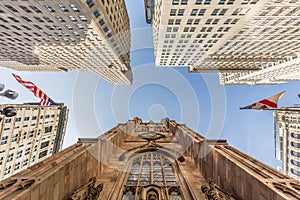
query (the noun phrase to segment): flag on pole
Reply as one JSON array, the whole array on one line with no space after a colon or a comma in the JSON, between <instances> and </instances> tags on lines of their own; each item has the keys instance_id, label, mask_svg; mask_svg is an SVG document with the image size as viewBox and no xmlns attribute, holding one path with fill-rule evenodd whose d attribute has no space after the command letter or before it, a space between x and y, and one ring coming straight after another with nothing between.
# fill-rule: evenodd
<instances>
[{"instance_id":1,"label":"flag on pole","mask_svg":"<svg viewBox=\"0 0 300 200\"><path fill-rule=\"evenodd\" d=\"M287 91L283 91L266 99L261 100L257 102L245 107L241 107L240 109L248 109L263 110L274 109L278 108L278 106L277 104L279 100L286 92Z\"/></svg>"},{"instance_id":2,"label":"flag on pole","mask_svg":"<svg viewBox=\"0 0 300 200\"><path fill-rule=\"evenodd\" d=\"M25 81L19 76L15 74L12 74L18 82L28 89L32 92L33 92L35 96L41 99L40 104L40 105L45 106L56 105L56 103L50 98L40 89L33 83L29 81Z\"/></svg>"}]
</instances>

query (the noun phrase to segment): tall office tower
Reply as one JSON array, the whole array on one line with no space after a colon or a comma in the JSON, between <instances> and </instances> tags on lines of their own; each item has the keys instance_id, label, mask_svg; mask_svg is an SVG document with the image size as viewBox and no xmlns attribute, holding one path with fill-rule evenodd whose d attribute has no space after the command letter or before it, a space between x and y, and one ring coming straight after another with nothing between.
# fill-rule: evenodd
<instances>
[{"instance_id":1,"label":"tall office tower","mask_svg":"<svg viewBox=\"0 0 300 200\"><path fill-rule=\"evenodd\" d=\"M147 23L152 23L153 31L156 65L161 66L188 66L190 72L203 72L216 71L220 72L220 82L223 84L241 84L249 80L250 84L257 84L256 81L261 84L288 81L300 78L299 73L293 77L293 72L298 72L300 65L298 55L300 47L299 29L300 17L299 2L287 0L243 0L239 1L231 0L172 0L168 1L156 0L145 0L146 16ZM236 77L241 77L239 82ZM280 77L275 76L280 73Z\"/></svg>"},{"instance_id":2,"label":"tall office tower","mask_svg":"<svg viewBox=\"0 0 300 200\"><path fill-rule=\"evenodd\" d=\"M0 147L0 180L5 179L47 158L61 150L65 133L68 116L68 108L62 104L47 107L38 105L39 104L18 104L0 105L1 108L11 106L15 108L17 113L15 117L7 117L3 116L0 125L1 142Z\"/></svg>"},{"instance_id":3,"label":"tall office tower","mask_svg":"<svg viewBox=\"0 0 300 200\"><path fill-rule=\"evenodd\" d=\"M123 124L119 124L115 127L97 138L79 139L78 143L71 146L53 156L42 161L37 165L32 166L9 178L0 183L0 199L24 199L28 200L39 199L47 200L56 199L86 199L135 200L139 199L150 200L183 200L222 199L230 200L237 199L258 199L262 200L281 199L299 199L300 193L300 182L286 176L264 164L228 145L226 140L208 140L202 136L185 126L167 118L158 123L151 122L143 123L141 119L136 118Z\"/></svg>"},{"instance_id":4,"label":"tall office tower","mask_svg":"<svg viewBox=\"0 0 300 200\"><path fill-rule=\"evenodd\" d=\"M0 66L22 71L63 71L76 70L92 72L114 84L127 85L132 82L132 75L130 69L130 26L126 6L123 0L118 1L82 0L44 0L40 1L30 0L9 0L0 2L0 18L1 22L0 29Z\"/></svg>"},{"instance_id":5,"label":"tall office tower","mask_svg":"<svg viewBox=\"0 0 300 200\"><path fill-rule=\"evenodd\" d=\"M282 161L282 172L287 175L299 181L300 181L300 107L287 107L275 112L275 136L274 134L275 140L275 156L277 159Z\"/></svg>"}]
</instances>

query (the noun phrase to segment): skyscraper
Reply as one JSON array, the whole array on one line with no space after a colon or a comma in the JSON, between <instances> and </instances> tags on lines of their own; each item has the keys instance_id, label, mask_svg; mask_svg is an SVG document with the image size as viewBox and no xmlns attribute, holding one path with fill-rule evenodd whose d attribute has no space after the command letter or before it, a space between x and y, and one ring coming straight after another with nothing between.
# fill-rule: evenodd
<instances>
[{"instance_id":1,"label":"skyscraper","mask_svg":"<svg viewBox=\"0 0 300 200\"><path fill-rule=\"evenodd\" d=\"M299 61L298 54L300 46L299 33L300 16L297 1L279 0L245 0L241 1L229 0L172 0L168 1L156 0L146 0L145 3L147 22L152 24L153 31L156 65L161 66L187 66L190 72L205 72L214 71L220 73L220 84L261 84L278 83L298 79L300 79L300 75L293 73L299 71Z\"/></svg>"},{"instance_id":2,"label":"skyscraper","mask_svg":"<svg viewBox=\"0 0 300 200\"><path fill-rule=\"evenodd\" d=\"M12 175L17 173L43 160L60 151L62 147L64 137L68 118L68 108L62 104L50 106L42 106L32 103L30 104L17 104L1 105L1 108L12 106L16 109L17 114L13 117L7 117L3 116L0 125L1 142L0 147L0 180L6 179Z\"/></svg>"},{"instance_id":3,"label":"skyscraper","mask_svg":"<svg viewBox=\"0 0 300 200\"><path fill-rule=\"evenodd\" d=\"M275 155L277 159L282 161L282 172L287 175L299 181L300 181L300 107L287 107L275 112Z\"/></svg>"},{"instance_id":4,"label":"skyscraper","mask_svg":"<svg viewBox=\"0 0 300 200\"><path fill-rule=\"evenodd\" d=\"M92 72L114 84L127 85L131 83L132 79L130 68L130 27L126 7L124 1L104 1L88 0L84 1L66 0L61 1L55 0L51 0L37 1L30 0L26 1L0 1L0 19L1 23L0 28L0 37L2 38L0 44L0 66L22 71L63 71L76 70Z\"/></svg>"},{"instance_id":5,"label":"skyscraper","mask_svg":"<svg viewBox=\"0 0 300 200\"><path fill-rule=\"evenodd\" d=\"M226 140L208 140L183 124L178 124L174 121L166 118L159 123L150 122L144 123L138 117L123 124L118 125L97 138L81 138L78 142L55 155L5 180L0 183L0 198L4 200L9 198L24 199L84 199L88 199L133 200L137 199L154 200L168 199L175 200L226 199L230 200L235 199L296 199L300 196L299 183L264 164L228 145Z\"/></svg>"}]
</instances>

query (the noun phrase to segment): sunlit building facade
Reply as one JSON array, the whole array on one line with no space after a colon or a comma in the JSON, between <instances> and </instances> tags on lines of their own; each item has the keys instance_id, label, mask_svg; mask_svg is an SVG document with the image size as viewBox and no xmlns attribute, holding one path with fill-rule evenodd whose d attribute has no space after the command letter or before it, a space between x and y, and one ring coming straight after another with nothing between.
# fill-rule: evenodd
<instances>
[{"instance_id":1,"label":"sunlit building facade","mask_svg":"<svg viewBox=\"0 0 300 200\"><path fill-rule=\"evenodd\" d=\"M211 200L222 199L226 200L243 199L260 200L283 199L298 199L300 183L293 179L266 165L227 144L226 140L213 140L207 139L183 124L179 124L167 118L163 119L159 122L144 122L137 117L125 123L121 123L105 133L96 138L80 138L77 143L42 161L38 164L32 166L0 182L4 188L0 190L0 199L6 200L17 199L23 200L48 199L69 199L73 200L84 199L137 200L198 200L207 199Z\"/></svg>"},{"instance_id":2,"label":"sunlit building facade","mask_svg":"<svg viewBox=\"0 0 300 200\"><path fill-rule=\"evenodd\" d=\"M279 111L276 111L274 116L275 118L275 156L277 159L282 161L282 172L287 175L299 181L300 181L300 107L289 107L283 108Z\"/></svg>"},{"instance_id":3,"label":"sunlit building facade","mask_svg":"<svg viewBox=\"0 0 300 200\"><path fill-rule=\"evenodd\" d=\"M74 0L47 0L37 1L31 0L23 1L19 0L15 1L10 0L8 1L0 1L0 35L1 39L0 44L0 66L22 71L64 71L75 70L92 72L114 84L127 85L132 82L132 76L130 70L130 26L126 6L123 0L118 1Z\"/></svg>"},{"instance_id":4,"label":"sunlit building facade","mask_svg":"<svg viewBox=\"0 0 300 200\"><path fill-rule=\"evenodd\" d=\"M68 108L62 104L51 106L40 106L37 104L9 104L0 106L3 107L13 106L17 111L17 115L13 117L7 117L3 116L0 125L1 142L0 147L0 180L6 179L12 175L17 173L47 158L61 150L65 133L68 116Z\"/></svg>"},{"instance_id":5,"label":"sunlit building facade","mask_svg":"<svg viewBox=\"0 0 300 200\"><path fill-rule=\"evenodd\" d=\"M156 0L146 0L145 5L147 22L152 24L153 30L156 66L187 66L190 72L205 72L216 71L220 73L220 83L225 85L230 84L262 84L277 83L299 79L299 75L292 75L293 72L299 70L299 64L298 54L300 47L299 29L300 21L299 1L281 0L244 0L240 1L230 0L172 0L168 1ZM277 73L282 76L276 78Z\"/></svg>"}]
</instances>

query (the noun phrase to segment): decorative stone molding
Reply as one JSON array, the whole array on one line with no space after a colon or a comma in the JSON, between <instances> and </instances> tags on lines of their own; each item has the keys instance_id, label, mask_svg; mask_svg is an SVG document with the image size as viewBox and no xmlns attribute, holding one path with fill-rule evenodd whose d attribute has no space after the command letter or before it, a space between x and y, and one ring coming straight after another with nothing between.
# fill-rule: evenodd
<instances>
[{"instance_id":1,"label":"decorative stone molding","mask_svg":"<svg viewBox=\"0 0 300 200\"><path fill-rule=\"evenodd\" d=\"M81 199L90 200L97 200L100 194L100 193L103 189L103 184L100 184L95 187L96 177L92 177L87 184L81 186L81 187L74 191L70 198L70 200L83 200Z\"/></svg>"},{"instance_id":2,"label":"decorative stone molding","mask_svg":"<svg viewBox=\"0 0 300 200\"><path fill-rule=\"evenodd\" d=\"M7 196L11 195L17 191L19 191L24 190L28 188L33 184L35 183L35 179L9 179L1 182L0 187L0 199L4 199L8 197Z\"/></svg>"},{"instance_id":3,"label":"decorative stone molding","mask_svg":"<svg viewBox=\"0 0 300 200\"><path fill-rule=\"evenodd\" d=\"M234 198L228 193L219 187L214 181L210 180L209 183L209 187L205 185L202 185L201 188L202 192L206 195L209 200L234 200Z\"/></svg>"}]
</instances>

